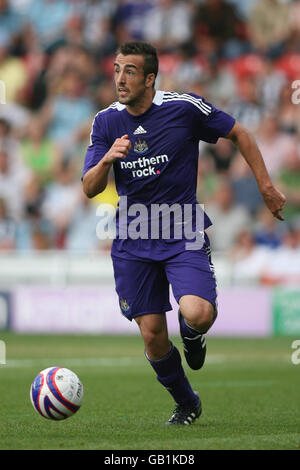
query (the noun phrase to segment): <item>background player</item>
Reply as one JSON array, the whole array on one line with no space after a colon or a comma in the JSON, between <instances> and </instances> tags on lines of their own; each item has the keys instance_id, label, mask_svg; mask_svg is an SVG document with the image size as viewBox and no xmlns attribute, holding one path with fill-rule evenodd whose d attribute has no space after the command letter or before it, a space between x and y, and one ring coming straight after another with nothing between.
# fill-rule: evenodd
<instances>
[{"instance_id":1,"label":"background player","mask_svg":"<svg viewBox=\"0 0 300 470\"><path fill-rule=\"evenodd\" d=\"M227 138L236 144L252 170L266 205L276 218L283 220L281 213L286 198L272 184L259 149L250 133L229 115L215 108L197 95L156 91L154 86L158 70L158 61L155 49L150 44L133 42L121 45L115 60L115 83L119 101L98 113L93 122L90 145L86 154L83 175L83 190L88 197L93 197L105 189L110 169L113 164L117 189L119 196L127 196L129 204L140 203L148 206L152 203L190 204L195 208L197 204L195 193L197 176L198 146L199 139L214 144L220 136ZM172 394L177 406L167 424L189 424L201 415L201 401L192 389L182 367L179 351L169 340L165 312L171 309L169 301L169 283L180 306L179 322L187 362L194 370L202 367L205 357L206 346L203 336L213 324L217 314L215 278L211 261L208 238L205 234L203 248L193 251L185 250L185 240L136 240L115 238L112 248L112 255L117 292L119 296L121 311L130 320L135 319L144 338L146 356L156 373L158 381ZM153 159L153 169L138 176L132 169L144 170L141 154ZM211 223L205 213L204 218L204 231ZM162 155L168 157L163 161L156 158ZM120 165L125 160L131 165Z\"/></svg>"}]
</instances>

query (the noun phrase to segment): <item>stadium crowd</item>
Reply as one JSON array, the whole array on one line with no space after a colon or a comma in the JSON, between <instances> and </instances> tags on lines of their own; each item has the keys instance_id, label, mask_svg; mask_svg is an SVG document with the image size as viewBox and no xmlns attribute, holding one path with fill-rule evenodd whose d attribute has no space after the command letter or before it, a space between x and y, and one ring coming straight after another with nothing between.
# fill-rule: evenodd
<instances>
[{"instance_id":1,"label":"stadium crowd","mask_svg":"<svg viewBox=\"0 0 300 470\"><path fill-rule=\"evenodd\" d=\"M284 223L276 221L266 210L250 169L229 141L222 139L215 145L200 143L198 197L215 224L209 234L214 252L221 252L236 264L239 278L259 275L262 283L300 282L300 80L300 18L300 0L188 0L0 0L0 83L2 92L0 99L0 250L108 250L110 240L100 240L94 235L97 222L96 206L104 202L116 205L117 198L112 177L106 192L89 201L82 193L80 179L85 151L88 144L91 125L95 113L111 104L115 99L112 77L112 58L119 43L129 40L146 40L157 46L160 58L160 70L156 88L181 92L194 92L231 114L254 133L272 177L287 197Z\"/></svg>"}]
</instances>

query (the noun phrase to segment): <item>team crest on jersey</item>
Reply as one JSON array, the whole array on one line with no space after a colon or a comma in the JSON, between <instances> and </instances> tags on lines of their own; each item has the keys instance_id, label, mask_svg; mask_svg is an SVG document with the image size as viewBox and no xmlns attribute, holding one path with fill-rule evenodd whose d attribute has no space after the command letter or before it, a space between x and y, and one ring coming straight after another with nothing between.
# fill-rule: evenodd
<instances>
[{"instance_id":1,"label":"team crest on jersey","mask_svg":"<svg viewBox=\"0 0 300 470\"><path fill-rule=\"evenodd\" d=\"M130 307L128 303L124 298L120 298L120 307L123 312L127 312L128 311Z\"/></svg>"},{"instance_id":2,"label":"team crest on jersey","mask_svg":"<svg viewBox=\"0 0 300 470\"><path fill-rule=\"evenodd\" d=\"M135 141L134 148L134 152L141 154L145 153L148 149L148 147L147 143L144 139L140 138L139 138Z\"/></svg>"}]
</instances>

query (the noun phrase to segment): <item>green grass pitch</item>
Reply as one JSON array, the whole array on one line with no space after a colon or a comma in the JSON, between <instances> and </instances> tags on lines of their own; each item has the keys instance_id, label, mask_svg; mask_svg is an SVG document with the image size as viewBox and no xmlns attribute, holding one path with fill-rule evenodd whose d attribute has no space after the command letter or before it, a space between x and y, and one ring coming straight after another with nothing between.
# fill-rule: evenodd
<instances>
[{"instance_id":1,"label":"green grass pitch","mask_svg":"<svg viewBox=\"0 0 300 470\"><path fill-rule=\"evenodd\" d=\"M154 373L144 356L142 339L138 337L89 336L21 335L5 332L1 332L0 337L6 344L7 365L0 365L0 450L42 449L111 450L142 449L146 450L255 449L300 449L300 365L294 365L291 360L293 338L247 339L207 337L208 349L207 362L201 371L191 371L183 360L184 367L194 389L198 391L203 403L203 414L192 426L168 427L163 425L173 412L174 404L169 395L156 380ZM85 395L82 407L75 415L63 421L56 422L40 417L32 407L29 396L30 383L41 369L56 365L71 368L83 382ZM171 338L181 351L182 346L179 338Z\"/></svg>"}]
</instances>

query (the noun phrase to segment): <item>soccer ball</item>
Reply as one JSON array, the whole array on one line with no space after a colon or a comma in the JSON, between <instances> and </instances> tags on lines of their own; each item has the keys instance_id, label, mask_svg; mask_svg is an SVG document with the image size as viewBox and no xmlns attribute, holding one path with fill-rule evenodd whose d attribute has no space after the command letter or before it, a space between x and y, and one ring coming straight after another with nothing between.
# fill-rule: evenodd
<instances>
[{"instance_id":1,"label":"soccer ball","mask_svg":"<svg viewBox=\"0 0 300 470\"><path fill-rule=\"evenodd\" d=\"M38 374L33 381L31 385L30 394L31 401L34 408L40 415L46 418L54 420L62 420L67 418L77 412L82 403L83 397L83 386L77 375L67 368L55 367L49 367Z\"/></svg>"}]
</instances>

